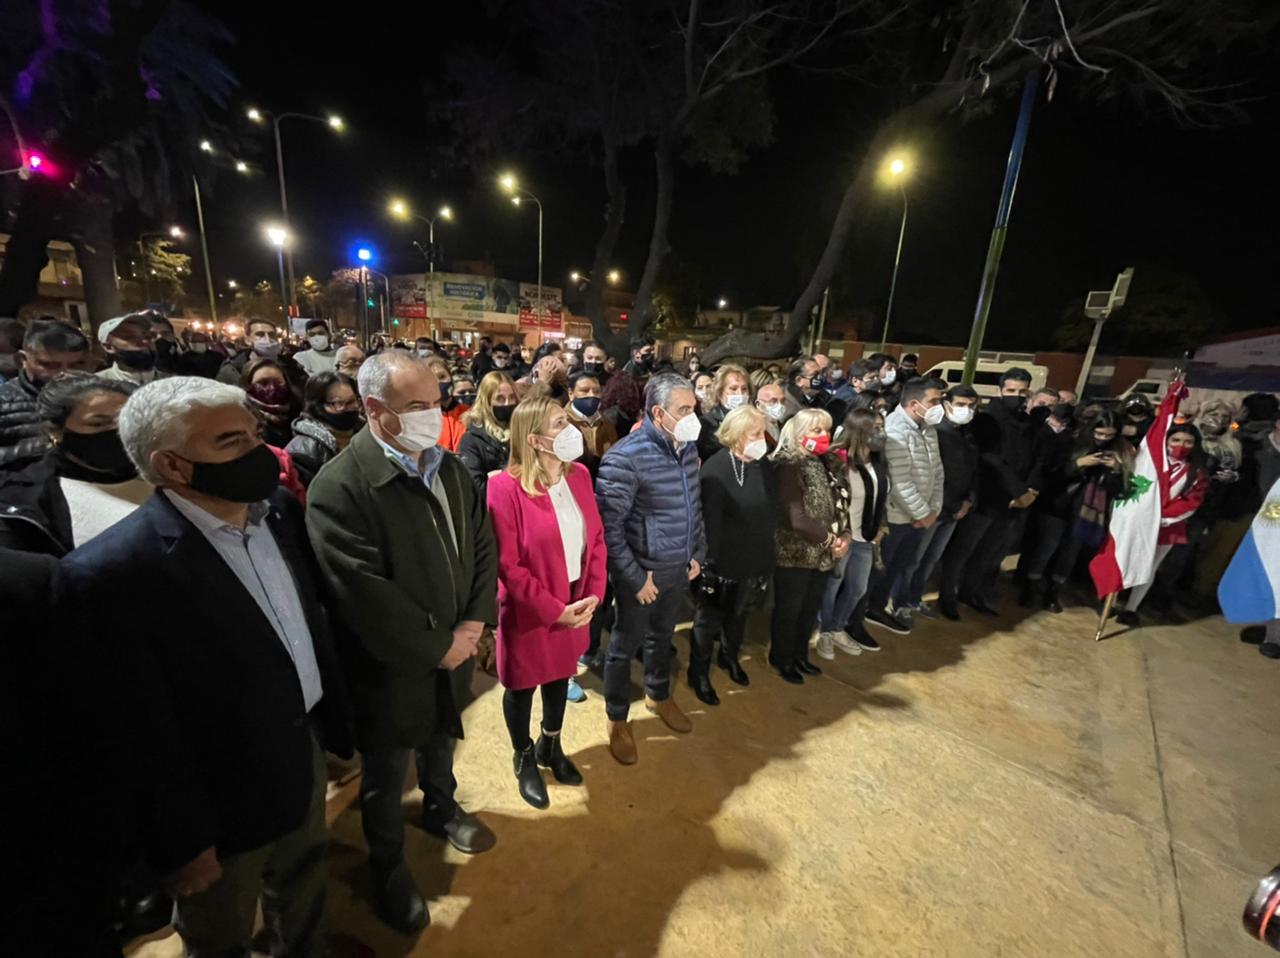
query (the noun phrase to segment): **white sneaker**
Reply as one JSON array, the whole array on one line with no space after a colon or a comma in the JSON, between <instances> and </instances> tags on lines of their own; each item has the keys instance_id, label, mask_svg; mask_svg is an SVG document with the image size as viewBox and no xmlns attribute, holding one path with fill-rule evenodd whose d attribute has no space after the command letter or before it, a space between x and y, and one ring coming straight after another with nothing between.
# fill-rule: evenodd
<instances>
[{"instance_id":1,"label":"white sneaker","mask_svg":"<svg viewBox=\"0 0 1280 958\"><path fill-rule=\"evenodd\" d=\"M827 632L823 632L819 634L815 649L817 656L825 660L833 660L835 657L833 647L833 633Z\"/></svg>"},{"instance_id":2,"label":"white sneaker","mask_svg":"<svg viewBox=\"0 0 1280 958\"><path fill-rule=\"evenodd\" d=\"M862 648L846 633L842 631L831 634L834 647L849 655L856 656L861 654Z\"/></svg>"}]
</instances>

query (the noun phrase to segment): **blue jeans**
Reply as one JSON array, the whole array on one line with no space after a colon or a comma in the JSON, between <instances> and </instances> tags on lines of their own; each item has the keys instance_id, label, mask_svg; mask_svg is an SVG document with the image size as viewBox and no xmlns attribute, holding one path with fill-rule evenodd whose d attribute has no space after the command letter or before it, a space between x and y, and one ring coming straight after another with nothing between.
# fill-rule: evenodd
<instances>
[{"instance_id":1,"label":"blue jeans","mask_svg":"<svg viewBox=\"0 0 1280 958\"><path fill-rule=\"evenodd\" d=\"M645 695L657 702L670 697L670 664L672 640L675 627L690 600L690 590L687 571L683 566L654 571L654 584L659 589L657 598L649 605L642 605L628 586L618 580L614 583L617 619L607 647L604 669L604 683L607 717L614 721L626 721L629 712L631 695L630 679L631 663L637 651L643 649Z\"/></svg>"},{"instance_id":2,"label":"blue jeans","mask_svg":"<svg viewBox=\"0 0 1280 958\"><path fill-rule=\"evenodd\" d=\"M944 518L939 518L933 528L933 537L925 543L917 557L917 565L905 593L904 600L907 605L919 605L923 600L923 596L928 580L947 547L957 527L957 521L952 515Z\"/></svg>"},{"instance_id":3,"label":"blue jeans","mask_svg":"<svg viewBox=\"0 0 1280 958\"><path fill-rule=\"evenodd\" d=\"M820 630L824 632L834 632L843 630L851 617L854 608L866 592L869 578L873 566L874 548L869 542L853 542L846 556L837 564L825 589L819 619Z\"/></svg>"}]
</instances>

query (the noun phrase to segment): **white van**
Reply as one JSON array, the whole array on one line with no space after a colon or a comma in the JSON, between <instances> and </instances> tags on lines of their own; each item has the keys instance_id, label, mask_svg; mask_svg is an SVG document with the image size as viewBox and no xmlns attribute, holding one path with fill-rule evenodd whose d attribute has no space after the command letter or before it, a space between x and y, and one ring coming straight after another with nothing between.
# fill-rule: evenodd
<instances>
[{"instance_id":1,"label":"white van","mask_svg":"<svg viewBox=\"0 0 1280 958\"><path fill-rule=\"evenodd\" d=\"M979 359L975 372L973 387L978 394L986 400L999 395L999 385L1000 377L1006 370L1017 367L1027 370L1031 375L1031 388L1032 392L1046 385L1048 374L1048 368L1038 364L1014 361L996 361ZM964 361L946 361L935 365L924 376L940 379L947 383L948 387L961 383L963 375Z\"/></svg>"}]
</instances>

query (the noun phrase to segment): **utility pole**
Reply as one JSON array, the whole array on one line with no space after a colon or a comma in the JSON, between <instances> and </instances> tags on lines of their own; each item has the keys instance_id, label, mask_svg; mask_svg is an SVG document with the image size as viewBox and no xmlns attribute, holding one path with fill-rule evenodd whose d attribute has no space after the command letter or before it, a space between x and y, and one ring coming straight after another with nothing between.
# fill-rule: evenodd
<instances>
[{"instance_id":1,"label":"utility pole","mask_svg":"<svg viewBox=\"0 0 1280 958\"><path fill-rule=\"evenodd\" d=\"M991 235L969 342L966 352L962 383L972 385L988 319L1008 227L1013 199L1022 162L1041 71L1036 68L1026 76L1020 108L999 202L995 224Z\"/></svg>"}]
</instances>

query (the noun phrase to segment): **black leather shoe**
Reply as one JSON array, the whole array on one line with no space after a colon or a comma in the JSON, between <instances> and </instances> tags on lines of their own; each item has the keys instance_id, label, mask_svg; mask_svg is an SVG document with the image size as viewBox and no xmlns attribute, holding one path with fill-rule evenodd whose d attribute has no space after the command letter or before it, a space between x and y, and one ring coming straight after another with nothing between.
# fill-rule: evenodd
<instances>
[{"instance_id":1,"label":"black leather shoe","mask_svg":"<svg viewBox=\"0 0 1280 958\"><path fill-rule=\"evenodd\" d=\"M1047 586L1044 598L1044 608L1053 613L1063 613L1063 607L1059 600L1059 586L1056 582L1052 582Z\"/></svg>"},{"instance_id":2,"label":"black leather shoe","mask_svg":"<svg viewBox=\"0 0 1280 958\"><path fill-rule=\"evenodd\" d=\"M576 786L582 784L583 778L576 766L563 752L560 735L549 736L544 733L539 737L535 747L535 758L539 766L549 768L557 781L562 784Z\"/></svg>"},{"instance_id":3,"label":"black leather shoe","mask_svg":"<svg viewBox=\"0 0 1280 958\"><path fill-rule=\"evenodd\" d=\"M796 662L796 668L802 673L806 675L815 676L822 674L822 669L818 666L807 660L802 658Z\"/></svg>"},{"instance_id":4,"label":"black leather shoe","mask_svg":"<svg viewBox=\"0 0 1280 958\"><path fill-rule=\"evenodd\" d=\"M789 683L799 685L804 684L804 675L794 666L789 666L778 670L778 673L783 680Z\"/></svg>"},{"instance_id":5,"label":"black leather shoe","mask_svg":"<svg viewBox=\"0 0 1280 958\"><path fill-rule=\"evenodd\" d=\"M467 854L478 854L492 849L497 842L493 832L477 818L458 806L452 818L442 825L423 821L423 828L430 833L447 840L458 850Z\"/></svg>"},{"instance_id":6,"label":"black leather shoe","mask_svg":"<svg viewBox=\"0 0 1280 958\"><path fill-rule=\"evenodd\" d=\"M718 664L728 675L735 684L745 687L750 685L750 678L737 659L728 657L722 650L719 656Z\"/></svg>"},{"instance_id":7,"label":"black leather shoe","mask_svg":"<svg viewBox=\"0 0 1280 958\"><path fill-rule=\"evenodd\" d=\"M1120 624L1130 627L1140 627L1140 620L1136 611L1124 610L1116 614L1116 621Z\"/></svg>"},{"instance_id":8,"label":"black leather shoe","mask_svg":"<svg viewBox=\"0 0 1280 958\"><path fill-rule=\"evenodd\" d=\"M718 706L721 702L707 675L689 675L688 684L700 701L709 706Z\"/></svg>"},{"instance_id":9,"label":"black leather shoe","mask_svg":"<svg viewBox=\"0 0 1280 958\"><path fill-rule=\"evenodd\" d=\"M387 874L374 873L372 877L374 909L381 920L396 931L406 935L415 934L429 925L429 913L425 902L415 885L406 865L402 862Z\"/></svg>"},{"instance_id":10,"label":"black leather shoe","mask_svg":"<svg viewBox=\"0 0 1280 958\"><path fill-rule=\"evenodd\" d=\"M1264 642L1259 645L1259 650L1260 654L1271 659L1280 659L1280 645L1268 642Z\"/></svg>"},{"instance_id":11,"label":"black leather shoe","mask_svg":"<svg viewBox=\"0 0 1280 958\"><path fill-rule=\"evenodd\" d=\"M535 757L533 744L529 744L522 750L515 751L513 757L513 769L518 781L518 790L521 796L527 803L536 808L545 809L549 804L549 798Z\"/></svg>"},{"instance_id":12,"label":"black leather shoe","mask_svg":"<svg viewBox=\"0 0 1280 958\"><path fill-rule=\"evenodd\" d=\"M1239 635L1240 641L1248 644L1259 645L1264 641L1266 633L1266 627L1262 625L1251 625L1242 629Z\"/></svg>"},{"instance_id":13,"label":"black leather shoe","mask_svg":"<svg viewBox=\"0 0 1280 958\"><path fill-rule=\"evenodd\" d=\"M960 621L961 617L957 608L955 600L939 598L937 607L942 616L951 621Z\"/></svg>"},{"instance_id":14,"label":"black leather shoe","mask_svg":"<svg viewBox=\"0 0 1280 958\"><path fill-rule=\"evenodd\" d=\"M959 596L958 601L979 612L991 616L999 616L1000 613L989 605L985 600L978 596Z\"/></svg>"}]
</instances>

